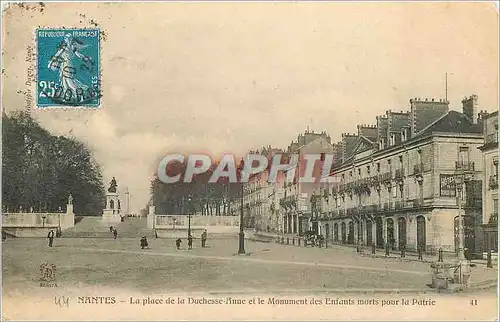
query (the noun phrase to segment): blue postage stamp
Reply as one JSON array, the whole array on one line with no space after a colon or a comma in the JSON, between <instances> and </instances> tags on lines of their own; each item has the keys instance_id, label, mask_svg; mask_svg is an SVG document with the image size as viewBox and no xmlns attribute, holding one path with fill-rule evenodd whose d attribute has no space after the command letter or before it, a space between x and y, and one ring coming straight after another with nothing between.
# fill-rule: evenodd
<instances>
[{"instance_id":1,"label":"blue postage stamp","mask_svg":"<svg viewBox=\"0 0 500 322\"><path fill-rule=\"evenodd\" d=\"M66 106L99 107L101 98L100 61L100 29L38 29L36 33L38 58L37 67L37 104L38 108L60 106Z\"/></svg>"}]
</instances>

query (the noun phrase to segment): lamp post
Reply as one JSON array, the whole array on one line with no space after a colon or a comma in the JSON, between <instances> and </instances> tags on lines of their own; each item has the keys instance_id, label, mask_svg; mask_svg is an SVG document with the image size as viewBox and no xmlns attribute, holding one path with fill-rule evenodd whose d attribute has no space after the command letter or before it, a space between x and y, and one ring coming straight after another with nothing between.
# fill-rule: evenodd
<instances>
[{"instance_id":1,"label":"lamp post","mask_svg":"<svg viewBox=\"0 0 500 322\"><path fill-rule=\"evenodd\" d=\"M238 255L239 254L245 254L244 241L244 225L243 221L244 219L244 186L243 181L242 179L240 183L241 185L241 201L240 222L239 243ZM243 179L243 169L241 172L241 176Z\"/></svg>"},{"instance_id":2,"label":"lamp post","mask_svg":"<svg viewBox=\"0 0 500 322\"><path fill-rule=\"evenodd\" d=\"M190 207L191 199L191 195L188 195L188 203L189 207L188 214L188 237L191 236L191 216Z\"/></svg>"},{"instance_id":3,"label":"lamp post","mask_svg":"<svg viewBox=\"0 0 500 322\"><path fill-rule=\"evenodd\" d=\"M42 215L42 227L45 227L45 222L46 216L44 215Z\"/></svg>"},{"instance_id":4,"label":"lamp post","mask_svg":"<svg viewBox=\"0 0 500 322\"><path fill-rule=\"evenodd\" d=\"M126 199L126 212L125 216L129 216L130 214L130 194L127 186L125 193Z\"/></svg>"}]
</instances>

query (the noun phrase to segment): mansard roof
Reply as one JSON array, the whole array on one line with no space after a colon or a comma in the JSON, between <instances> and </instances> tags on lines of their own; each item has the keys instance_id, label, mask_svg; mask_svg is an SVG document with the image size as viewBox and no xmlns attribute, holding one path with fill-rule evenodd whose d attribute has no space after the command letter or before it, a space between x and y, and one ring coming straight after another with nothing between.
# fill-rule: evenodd
<instances>
[{"instance_id":1,"label":"mansard roof","mask_svg":"<svg viewBox=\"0 0 500 322\"><path fill-rule=\"evenodd\" d=\"M457 133L478 134L482 134L482 125L472 123L470 119L464 114L456 111L450 111L441 117L417 134L418 137L427 135L433 133L437 132L446 133Z\"/></svg>"}]
</instances>

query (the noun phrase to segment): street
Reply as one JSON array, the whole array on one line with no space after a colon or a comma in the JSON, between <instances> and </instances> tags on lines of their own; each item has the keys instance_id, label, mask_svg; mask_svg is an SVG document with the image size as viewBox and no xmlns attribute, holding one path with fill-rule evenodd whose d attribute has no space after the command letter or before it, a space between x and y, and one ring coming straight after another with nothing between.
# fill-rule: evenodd
<instances>
[{"instance_id":1,"label":"street","mask_svg":"<svg viewBox=\"0 0 500 322\"><path fill-rule=\"evenodd\" d=\"M46 262L57 266L55 281L58 287L69 287L77 285L94 285L125 288L148 292L181 291L206 292L267 292L349 290L425 291L430 280L430 270L428 264L419 262L402 262L397 260L363 257L356 254L353 249L337 246L329 249L301 248L269 243L246 242L246 255L237 255L237 239L209 240L207 248L200 248L199 240L195 240L194 250L187 250L187 245L182 245L181 250L176 250L171 239L153 239L149 241L150 249L141 250L137 239L56 239L54 248L48 249L45 239L25 239L11 239L4 243L3 264L4 292L27 290L39 287L39 266Z\"/></svg>"}]
</instances>

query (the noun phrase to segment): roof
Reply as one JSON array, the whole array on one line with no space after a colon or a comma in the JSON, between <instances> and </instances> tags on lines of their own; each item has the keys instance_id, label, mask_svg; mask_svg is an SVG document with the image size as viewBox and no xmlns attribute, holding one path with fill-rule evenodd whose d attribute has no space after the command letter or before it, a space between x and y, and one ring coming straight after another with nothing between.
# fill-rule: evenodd
<instances>
[{"instance_id":1,"label":"roof","mask_svg":"<svg viewBox=\"0 0 500 322\"><path fill-rule=\"evenodd\" d=\"M449 112L429 126L417 135L418 136L429 134L435 132L457 133L461 133L482 134L482 128L481 124L473 124L468 117L463 114L456 111L449 111Z\"/></svg>"}]
</instances>

